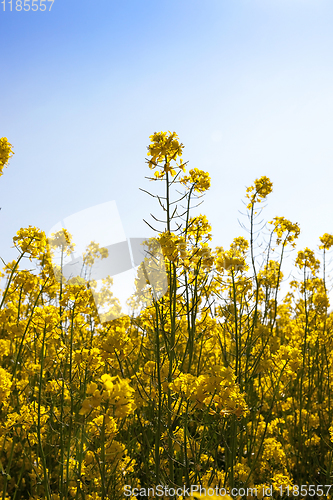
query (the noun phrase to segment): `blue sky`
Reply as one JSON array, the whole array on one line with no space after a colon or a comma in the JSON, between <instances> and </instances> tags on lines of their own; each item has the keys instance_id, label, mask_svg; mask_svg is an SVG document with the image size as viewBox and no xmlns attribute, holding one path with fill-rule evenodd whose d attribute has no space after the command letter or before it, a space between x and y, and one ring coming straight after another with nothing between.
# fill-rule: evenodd
<instances>
[{"instance_id":1,"label":"blue sky","mask_svg":"<svg viewBox=\"0 0 333 500\"><path fill-rule=\"evenodd\" d=\"M319 235L333 231L332 165L333 161L332 131L333 127L333 3L328 0L123 0L55 0L51 11L40 12L10 11L6 0L6 10L0 5L1 78L0 137L6 136L13 145L15 154L0 180L0 255L6 260L13 258L12 239L18 228L33 225L47 231L61 219L97 204L115 200L127 237L141 237L150 234L142 220L158 209L153 199L138 188L154 190L156 186L143 178L150 173L145 161L149 137L154 131L175 130L185 145L184 156L190 167L208 170L212 178L212 187L200 208L213 225L214 245L228 246L234 237L244 233L238 224L246 187L261 175L268 175L275 185L263 217L268 219L281 214L301 225L300 246L317 247Z\"/></svg>"}]
</instances>

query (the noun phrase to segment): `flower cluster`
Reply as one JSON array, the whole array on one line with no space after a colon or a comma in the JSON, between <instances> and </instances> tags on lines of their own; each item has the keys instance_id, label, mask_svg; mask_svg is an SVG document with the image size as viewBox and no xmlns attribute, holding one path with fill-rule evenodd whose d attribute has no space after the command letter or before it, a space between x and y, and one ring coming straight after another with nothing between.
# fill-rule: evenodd
<instances>
[{"instance_id":1,"label":"flower cluster","mask_svg":"<svg viewBox=\"0 0 333 500\"><path fill-rule=\"evenodd\" d=\"M7 165L9 160L13 155L12 145L9 143L7 138L6 137L2 137L1 139L0 137L0 176L3 175L3 167Z\"/></svg>"},{"instance_id":2,"label":"flower cluster","mask_svg":"<svg viewBox=\"0 0 333 500\"><path fill-rule=\"evenodd\" d=\"M260 203L271 193L273 189L273 185L269 178L265 176L263 176L255 180L254 185L247 188L246 192L246 196L250 201L246 208L250 208L249 209L253 207L255 203Z\"/></svg>"},{"instance_id":3,"label":"flower cluster","mask_svg":"<svg viewBox=\"0 0 333 500\"><path fill-rule=\"evenodd\" d=\"M321 249L328 250L333 246L333 235L326 233L321 237L319 238L321 243L322 244L318 247Z\"/></svg>"},{"instance_id":4,"label":"flower cluster","mask_svg":"<svg viewBox=\"0 0 333 500\"><path fill-rule=\"evenodd\" d=\"M148 165L150 169L154 169L157 167L162 167L162 171L155 171L155 179L163 178L165 173L170 173L173 178L176 174L175 167L172 166L172 162L176 162L177 158L181 159L177 165L184 172L184 165L181 158L184 146L179 142L179 138L175 132L171 133L169 130L169 133L165 132L156 132L150 137L151 143L148 148L148 156L151 157L148 161Z\"/></svg>"},{"instance_id":5,"label":"flower cluster","mask_svg":"<svg viewBox=\"0 0 333 500\"><path fill-rule=\"evenodd\" d=\"M193 186L194 191L201 193L205 192L210 188L211 180L209 175L210 174L206 172L197 168L189 170L189 176L185 176L181 179L181 183L182 183L188 186Z\"/></svg>"},{"instance_id":6,"label":"flower cluster","mask_svg":"<svg viewBox=\"0 0 333 500\"><path fill-rule=\"evenodd\" d=\"M298 237L300 233L300 229L297 223L293 223L283 217L276 217L269 223L274 225L274 232L277 237L276 241L278 246L283 240L284 247L287 243L291 243L294 248L296 244L295 241Z\"/></svg>"}]
</instances>

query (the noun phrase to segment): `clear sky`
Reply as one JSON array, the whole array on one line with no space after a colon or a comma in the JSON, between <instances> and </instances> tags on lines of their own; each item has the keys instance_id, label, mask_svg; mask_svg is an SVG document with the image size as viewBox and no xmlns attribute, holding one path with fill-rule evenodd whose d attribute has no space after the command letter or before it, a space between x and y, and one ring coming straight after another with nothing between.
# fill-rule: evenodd
<instances>
[{"instance_id":1,"label":"clear sky","mask_svg":"<svg viewBox=\"0 0 333 500\"><path fill-rule=\"evenodd\" d=\"M143 179L149 172L145 159L149 137L154 131L175 130L185 146L183 158L190 161L189 166L210 171L213 185L200 209L207 215L213 226L214 244L228 247L234 237L244 233L238 224L246 187L261 175L268 175L275 185L263 218L282 215L301 225L300 245L316 249L319 235L333 231L333 143L333 1L326 0L55 0L49 12L50 2L46 2L46 11L31 11L16 11L7 1L0 3L1 80L0 137L6 136L13 145L15 154L0 180L0 255L6 260L13 257L12 238L20 227L37 226L46 231L66 217L97 204L115 200L127 237L142 237L150 234L142 220L158 209L155 201L138 188L155 190L155 184Z\"/></svg>"}]
</instances>

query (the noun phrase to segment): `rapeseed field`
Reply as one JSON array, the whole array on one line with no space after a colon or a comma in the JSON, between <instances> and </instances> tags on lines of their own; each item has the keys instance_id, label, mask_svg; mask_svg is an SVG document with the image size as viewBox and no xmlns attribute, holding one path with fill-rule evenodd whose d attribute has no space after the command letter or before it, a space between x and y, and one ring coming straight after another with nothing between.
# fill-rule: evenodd
<instances>
[{"instance_id":1,"label":"rapeseed field","mask_svg":"<svg viewBox=\"0 0 333 500\"><path fill-rule=\"evenodd\" d=\"M56 250L68 255L73 249L72 237L65 229L48 237L36 227L20 228L13 239L18 259L4 264L1 276L5 285L0 301L0 488L3 500L79 500L108 500L170 497L181 500L189 494L198 498L274 498L331 496L333 431L333 324L328 295L327 256L333 244L333 235L325 234L310 248L295 252L294 263L300 279L289 281L289 292L282 294L284 256L295 247L300 231L299 226L279 215L260 228L257 218L274 187L268 177L258 178L245 192L249 238L236 237L228 248L211 248L212 229L205 215L192 216L192 211L210 187L209 173L189 166L182 158L184 147L175 133L161 132L150 136L146 171L152 182L152 204L156 201L156 215L152 223L157 235L146 243L153 252L158 244L164 253L156 266L167 275L167 291L157 298L159 281L151 282L143 262L139 267L132 303L138 306L147 298L149 305L132 317L119 315L120 304L112 292L112 278L105 279L103 288L97 291L95 282L80 278L66 279L51 258ZM86 270L108 253L93 242L84 259ZM11 144L4 138L0 139L0 176L13 153ZM103 321L96 307L93 291L105 308L115 312L113 321ZM164 184L164 196L157 196L153 190L156 182ZM37 271L28 271L21 266L29 258Z\"/></svg>"}]
</instances>

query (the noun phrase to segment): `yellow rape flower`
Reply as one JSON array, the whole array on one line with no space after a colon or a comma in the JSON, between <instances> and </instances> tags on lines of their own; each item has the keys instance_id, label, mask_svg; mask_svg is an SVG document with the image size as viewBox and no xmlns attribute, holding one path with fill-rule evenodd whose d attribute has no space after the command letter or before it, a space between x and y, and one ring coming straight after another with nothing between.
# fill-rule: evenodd
<instances>
[{"instance_id":1,"label":"yellow rape flower","mask_svg":"<svg viewBox=\"0 0 333 500\"><path fill-rule=\"evenodd\" d=\"M258 276L258 282L265 287L276 288L283 279L283 274L280 269L280 265L279 262L273 260L269 260L269 262L265 265L263 270L259 271Z\"/></svg>"},{"instance_id":2,"label":"yellow rape flower","mask_svg":"<svg viewBox=\"0 0 333 500\"><path fill-rule=\"evenodd\" d=\"M114 418L109 415L99 415L92 420L88 425L88 430L91 436L97 436L103 433L104 437L109 439L115 437L118 431L117 423Z\"/></svg>"},{"instance_id":3,"label":"yellow rape flower","mask_svg":"<svg viewBox=\"0 0 333 500\"><path fill-rule=\"evenodd\" d=\"M246 252L248 248L248 242L245 238L241 237L236 237L230 247L230 251L224 251L223 247L216 247L216 254L217 255L216 262L216 268L218 272L223 272L224 269L230 272L241 272L248 269L248 266L246 262Z\"/></svg>"},{"instance_id":4,"label":"yellow rape flower","mask_svg":"<svg viewBox=\"0 0 333 500\"><path fill-rule=\"evenodd\" d=\"M319 238L322 244L322 245L319 246L319 249L322 249L327 250L331 248L333 244L333 235L326 233L321 237Z\"/></svg>"},{"instance_id":5,"label":"yellow rape flower","mask_svg":"<svg viewBox=\"0 0 333 500\"><path fill-rule=\"evenodd\" d=\"M171 176L176 176L176 172L169 162L177 160L177 158L182 156L182 152L184 147L179 141L178 135L174 132L173 133L169 132L156 132L150 136L151 143L148 147L148 156L151 157L148 161L148 165L150 169L154 169L156 167L163 166L159 164L164 162L162 171L154 174L156 179L162 178L166 172L170 172ZM184 164L180 158L179 168L184 171Z\"/></svg>"},{"instance_id":6,"label":"yellow rape flower","mask_svg":"<svg viewBox=\"0 0 333 500\"><path fill-rule=\"evenodd\" d=\"M212 233L211 235L212 228L206 216L201 214L196 217L190 218L189 220L187 232L191 239L195 241L195 245L204 240L209 242L212 238Z\"/></svg>"},{"instance_id":7,"label":"yellow rape flower","mask_svg":"<svg viewBox=\"0 0 333 500\"><path fill-rule=\"evenodd\" d=\"M7 138L6 137L2 137L1 139L0 137L0 176L3 175L3 167L7 165L9 160L13 155L12 145L9 143Z\"/></svg>"},{"instance_id":8,"label":"yellow rape flower","mask_svg":"<svg viewBox=\"0 0 333 500\"><path fill-rule=\"evenodd\" d=\"M47 242L46 237L44 232L39 229L35 227L30 226L27 228L22 228L18 231L13 239L14 244L21 249L21 251L26 253L30 255L30 258L40 258L44 255L47 248Z\"/></svg>"},{"instance_id":9,"label":"yellow rape flower","mask_svg":"<svg viewBox=\"0 0 333 500\"><path fill-rule=\"evenodd\" d=\"M175 235L174 234L167 231L166 231L160 235L158 240L161 246L164 255L172 262L176 261L178 257L179 253L177 246L178 241Z\"/></svg>"},{"instance_id":10,"label":"yellow rape flower","mask_svg":"<svg viewBox=\"0 0 333 500\"><path fill-rule=\"evenodd\" d=\"M313 251L306 247L304 250L298 252L298 254L296 260L296 265L301 269L304 267L308 267L313 273L320 268L320 263L318 259L316 259Z\"/></svg>"},{"instance_id":11,"label":"yellow rape flower","mask_svg":"<svg viewBox=\"0 0 333 500\"><path fill-rule=\"evenodd\" d=\"M191 374L187 373L181 373L179 377L169 384L170 389L176 393L180 393L183 397L187 399L191 398L195 399L198 385L197 377Z\"/></svg>"},{"instance_id":12,"label":"yellow rape flower","mask_svg":"<svg viewBox=\"0 0 333 500\"><path fill-rule=\"evenodd\" d=\"M275 225L273 231L276 233L277 237L276 241L278 245L283 241L283 245L285 245L290 242L294 248L296 244L295 241L298 237L300 233L300 229L298 223L293 223L285 218L283 217L276 217L268 223Z\"/></svg>"},{"instance_id":13,"label":"yellow rape flower","mask_svg":"<svg viewBox=\"0 0 333 500\"><path fill-rule=\"evenodd\" d=\"M51 248L59 248L59 247L66 251L67 255L74 251L75 245L72 241L72 236L67 230L63 228L63 229L55 233L52 233L50 237L46 240Z\"/></svg>"},{"instance_id":14,"label":"yellow rape flower","mask_svg":"<svg viewBox=\"0 0 333 500\"><path fill-rule=\"evenodd\" d=\"M6 400L10 393L11 385L11 379L10 375L4 368L0 367L0 404L6 401Z\"/></svg>"},{"instance_id":15,"label":"yellow rape flower","mask_svg":"<svg viewBox=\"0 0 333 500\"><path fill-rule=\"evenodd\" d=\"M273 185L269 178L265 176L263 176L254 181L254 186L247 187L246 193L246 197L251 201L247 206L248 209L251 209L255 202L260 203L271 193L273 189Z\"/></svg>"},{"instance_id":16,"label":"yellow rape flower","mask_svg":"<svg viewBox=\"0 0 333 500\"><path fill-rule=\"evenodd\" d=\"M208 190L210 187L211 180L209 174L206 172L197 168L189 170L189 176L185 176L181 179L180 183L187 185L189 184L193 186L194 191L201 193Z\"/></svg>"},{"instance_id":17,"label":"yellow rape flower","mask_svg":"<svg viewBox=\"0 0 333 500\"><path fill-rule=\"evenodd\" d=\"M125 379L122 379L118 376L112 377L108 374L104 374L101 378L105 391L102 397L110 402L108 403L114 406L114 413L115 417L119 418L123 418L134 412L135 408L135 405L133 396L134 390L129 384L129 380Z\"/></svg>"},{"instance_id":18,"label":"yellow rape flower","mask_svg":"<svg viewBox=\"0 0 333 500\"><path fill-rule=\"evenodd\" d=\"M99 258L103 259L108 257L108 252L107 248L100 248L97 242L91 241L87 248L85 253L83 253L83 261L86 266L91 266L94 264L95 260Z\"/></svg>"}]
</instances>

